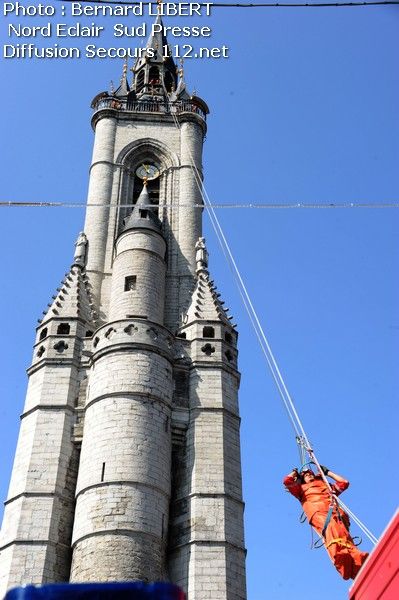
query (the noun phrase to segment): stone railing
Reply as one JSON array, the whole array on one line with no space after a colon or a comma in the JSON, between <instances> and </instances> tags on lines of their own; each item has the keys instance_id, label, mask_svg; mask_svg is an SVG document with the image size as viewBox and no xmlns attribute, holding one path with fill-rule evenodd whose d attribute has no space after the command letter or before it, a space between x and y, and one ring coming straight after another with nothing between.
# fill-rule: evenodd
<instances>
[{"instance_id":1,"label":"stone railing","mask_svg":"<svg viewBox=\"0 0 399 600\"><path fill-rule=\"evenodd\" d=\"M92 105L94 112L105 109L114 109L119 111L135 113L181 114L179 113L190 112L199 115L202 119L206 121L206 115L203 110L193 103L189 101L163 102L149 100L143 101L129 101L112 97L103 97L94 102Z\"/></svg>"}]
</instances>

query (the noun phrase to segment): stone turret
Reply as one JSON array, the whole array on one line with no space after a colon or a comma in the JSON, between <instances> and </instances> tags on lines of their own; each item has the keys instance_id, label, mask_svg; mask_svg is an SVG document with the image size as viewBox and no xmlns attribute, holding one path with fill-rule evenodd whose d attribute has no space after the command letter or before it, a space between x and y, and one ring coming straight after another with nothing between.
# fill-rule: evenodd
<instances>
[{"instance_id":1,"label":"stone turret","mask_svg":"<svg viewBox=\"0 0 399 600\"><path fill-rule=\"evenodd\" d=\"M164 325L164 316L165 281L166 267L165 258L166 244L161 231L161 223L152 210L148 208L149 200L146 184L143 189L131 214L125 221L123 229L116 242L113 269L109 315L110 321L123 318L141 318Z\"/></svg>"},{"instance_id":2,"label":"stone turret","mask_svg":"<svg viewBox=\"0 0 399 600\"><path fill-rule=\"evenodd\" d=\"M178 334L189 357L189 361L180 365L181 373L185 376L189 401L186 425L186 442L184 448L177 448L175 461L178 465L185 455L187 470L180 473L175 480L172 525L174 534L170 549L172 579L191 591L189 598L245 598L245 559L242 491L240 463L238 392L240 376L237 370L237 333L209 274L208 267L208 254L203 237L196 243L197 279L190 305ZM186 560L193 567L186 581L179 573L179 566ZM206 567L202 569L199 565L209 565L217 563L219 567L210 578ZM182 408L175 418L183 422Z\"/></svg>"},{"instance_id":3,"label":"stone turret","mask_svg":"<svg viewBox=\"0 0 399 600\"><path fill-rule=\"evenodd\" d=\"M71 575L73 581L160 580L166 577L165 549L167 537L171 479L171 429L172 373L169 332L163 327L166 247L159 220L148 206L148 192L145 184L136 205L116 240L108 323L95 332L90 379L91 383L85 407L83 440L76 492L76 507L73 537L73 557Z\"/></svg>"},{"instance_id":4,"label":"stone turret","mask_svg":"<svg viewBox=\"0 0 399 600\"><path fill-rule=\"evenodd\" d=\"M4 521L0 539L0 596L10 587L27 582L68 581L70 567L70 548L72 527L74 518L74 497L79 455L72 436L78 412L77 406L81 388L84 387L85 373L87 365L84 353L97 322L89 282L80 263L84 255L81 248L75 252L73 265L62 281L39 322L37 329L31 365L28 370L29 380L11 481L5 506Z\"/></svg>"}]
</instances>

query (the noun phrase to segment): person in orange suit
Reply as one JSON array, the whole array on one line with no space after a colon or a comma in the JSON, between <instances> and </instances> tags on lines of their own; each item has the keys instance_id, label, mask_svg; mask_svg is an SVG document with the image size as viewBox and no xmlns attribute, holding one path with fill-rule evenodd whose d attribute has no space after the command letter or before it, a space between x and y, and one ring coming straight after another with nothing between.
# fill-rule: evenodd
<instances>
[{"instance_id":1,"label":"person in orange suit","mask_svg":"<svg viewBox=\"0 0 399 600\"><path fill-rule=\"evenodd\" d=\"M367 558L368 554L357 549L349 532L350 521L348 515L338 506L336 501L332 501L332 495L321 475L315 475L311 469L305 469L300 473L295 469L284 478L283 482L287 490L301 502L304 511L311 526L323 537L326 549L336 569L345 580L354 579ZM348 488L349 482L341 476L334 473L324 466L320 465L325 476L329 476L335 482L331 486L333 496L337 496ZM328 513L333 505L332 514Z\"/></svg>"}]
</instances>

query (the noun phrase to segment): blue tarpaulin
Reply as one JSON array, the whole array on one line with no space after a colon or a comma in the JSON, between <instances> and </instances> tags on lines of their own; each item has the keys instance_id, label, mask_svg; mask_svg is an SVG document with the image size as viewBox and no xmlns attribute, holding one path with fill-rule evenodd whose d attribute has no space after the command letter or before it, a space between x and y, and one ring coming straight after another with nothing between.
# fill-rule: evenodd
<instances>
[{"instance_id":1,"label":"blue tarpaulin","mask_svg":"<svg viewBox=\"0 0 399 600\"><path fill-rule=\"evenodd\" d=\"M139 582L133 582L131 583L99 583L77 584L51 584L40 586L29 585L12 589L5 595L5 600L184 600L186 595L175 585L167 583L158 583L146 584Z\"/></svg>"}]
</instances>

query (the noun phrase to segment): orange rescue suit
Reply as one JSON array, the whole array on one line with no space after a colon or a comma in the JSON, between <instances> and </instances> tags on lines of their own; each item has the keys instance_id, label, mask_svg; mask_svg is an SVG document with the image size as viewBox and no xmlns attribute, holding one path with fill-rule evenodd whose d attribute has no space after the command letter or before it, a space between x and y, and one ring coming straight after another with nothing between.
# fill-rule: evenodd
<instances>
[{"instance_id":1,"label":"orange rescue suit","mask_svg":"<svg viewBox=\"0 0 399 600\"><path fill-rule=\"evenodd\" d=\"M324 533L325 547L335 567L344 579L354 579L369 554L356 549L349 531L350 522L348 515L340 508L334 507L330 521ZM301 483L300 480L288 475L283 480L286 489L300 501L310 524L321 536L331 504L331 497L327 486L320 475L315 475L314 480L308 483ZM334 494L338 495L349 487L349 481L337 482L331 486Z\"/></svg>"}]
</instances>

